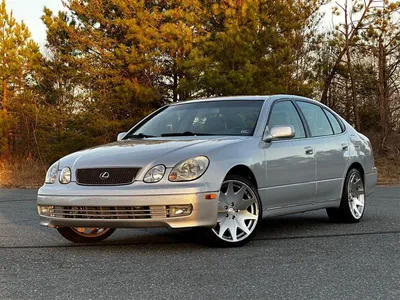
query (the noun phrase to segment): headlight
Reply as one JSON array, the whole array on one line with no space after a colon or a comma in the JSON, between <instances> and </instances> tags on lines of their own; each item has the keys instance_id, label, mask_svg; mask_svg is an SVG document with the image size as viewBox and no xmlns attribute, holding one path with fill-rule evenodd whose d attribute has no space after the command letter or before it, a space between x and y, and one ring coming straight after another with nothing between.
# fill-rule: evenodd
<instances>
[{"instance_id":1,"label":"headlight","mask_svg":"<svg viewBox=\"0 0 400 300\"><path fill-rule=\"evenodd\" d=\"M169 180L174 182L185 181L189 181L197 179L203 175L207 168L209 164L209 159L204 156L199 156L194 158L189 159L179 162L171 171L169 175Z\"/></svg>"},{"instance_id":2,"label":"headlight","mask_svg":"<svg viewBox=\"0 0 400 300\"><path fill-rule=\"evenodd\" d=\"M59 161L58 161L51 165L46 174L45 183L51 184L55 183L56 179L57 179L57 175L59 163Z\"/></svg>"},{"instance_id":3,"label":"headlight","mask_svg":"<svg viewBox=\"0 0 400 300\"><path fill-rule=\"evenodd\" d=\"M64 167L61 172L60 174L60 178L59 179L60 183L64 184L68 184L71 180L71 171L69 167Z\"/></svg>"},{"instance_id":4,"label":"headlight","mask_svg":"<svg viewBox=\"0 0 400 300\"><path fill-rule=\"evenodd\" d=\"M159 182L163 177L165 173L166 167L163 165L156 165L147 171L144 177L144 182L148 183L152 183Z\"/></svg>"}]
</instances>

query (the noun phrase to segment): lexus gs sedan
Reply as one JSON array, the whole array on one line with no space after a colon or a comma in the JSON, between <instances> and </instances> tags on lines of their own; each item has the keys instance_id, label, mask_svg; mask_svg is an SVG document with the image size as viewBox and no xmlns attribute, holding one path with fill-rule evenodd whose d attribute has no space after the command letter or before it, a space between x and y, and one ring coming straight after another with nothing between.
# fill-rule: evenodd
<instances>
[{"instance_id":1,"label":"lexus gs sedan","mask_svg":"<svg viewBox=\"0 0 400 300\"><path fill-rule=\"evenodd\" d=\"M166 105L149 115L126 132L119 134L116 142L73 153L60 159L51 166L46 175L45 183L38 192L37 204L42 225L57 229L62 236L70 241L82 243L101 241L108 237L118 228L151 227L197 228L206 242L219 246L240 246L249 241L254 235L263 218L326 208L327 215L332 221L356 223L363 217L367 196L375 190L377 175L371 145L367 137L359 133L334 111L314 100L290 95L247 96L204 99Z\"/></svg>"}]
</instances>

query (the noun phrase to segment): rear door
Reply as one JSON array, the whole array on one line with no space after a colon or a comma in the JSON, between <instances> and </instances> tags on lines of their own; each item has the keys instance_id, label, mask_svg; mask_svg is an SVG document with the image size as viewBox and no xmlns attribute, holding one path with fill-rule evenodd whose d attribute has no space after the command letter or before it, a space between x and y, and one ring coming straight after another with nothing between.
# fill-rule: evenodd
<instances>
[{"instance_id":1,"label":"rear door","mask_svg":"<svg viewBox=\"0 0 400 300\"><path fill-rule=\"evenodd\" d=\"M295 106L291 100L279 100L273 104L268 121L268 130L277 125L292 125L295 130L295 137L291 139L283 139L270 142L266 147L265 152L267 164L267 187L266 191L267 205L266 209L273 209L301 205L314 202L316 189L315 179L316 179L315 155L310 145L310 141L307 137L305 127Z\"/></svg>"},{"instance_id":2,"label":"rear door","mask_svg":"<svg viewBox=\"0 0 400 300\"><path fill-rule=\"evenodd\" d=\"M312 138L313 147L316 157L317 196L316 201L321 202L337 200L341 197L343 177L344 172L347 165L348 155L348 142L347 137L343 132L343 128L335 116L328 110L319 105L308 102L298 100L296 102L306 121Z\"/></svg>"}]
</instances>

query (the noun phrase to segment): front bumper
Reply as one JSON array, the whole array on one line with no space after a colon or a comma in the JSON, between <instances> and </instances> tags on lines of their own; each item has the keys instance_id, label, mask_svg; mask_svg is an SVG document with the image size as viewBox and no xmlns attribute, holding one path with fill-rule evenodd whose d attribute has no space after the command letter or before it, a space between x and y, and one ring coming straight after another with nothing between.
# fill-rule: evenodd
<instances>
[{"instance_id":1,"label":"front bumper","mask_svg":"<svg viewBox=\"0 0 400 300\"><path fill-rule=\"evenodd\" d=\"M98 218L94 217L86 219L72 216L67 218L41 215L41 225L54 228L61 227L94 227L117 228L146 227L169 227L174 228L197 227L213 227L216 225L218 204L219 192L208 192L206 193L168 194L156 195L92 195L88 196L78 195L58 195L38 194L37 204L42 206L73 207L112 207L116 208L123 207L142 207L163 206L168 207L176 205L191 205L192 209L191 214L186 216L163 217L157 216L152 216L144 219L140 218L122 218L104 219L103 215ZM205 195L216 194L216 199L206 199Z\"/></svg>"}]
</instances>

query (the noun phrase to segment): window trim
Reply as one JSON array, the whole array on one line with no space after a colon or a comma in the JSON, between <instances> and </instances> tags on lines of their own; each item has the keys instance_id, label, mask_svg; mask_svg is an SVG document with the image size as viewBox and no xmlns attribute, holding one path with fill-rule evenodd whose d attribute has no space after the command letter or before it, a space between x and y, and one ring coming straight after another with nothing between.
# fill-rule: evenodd
<instances>
[{"instance_id":1,"label":"window trim","mask_svg":"<svg viewBox=\"0 0 400 300\"><path fill-rule=\"evenodd\" d=\"M328 120L331 126L332 130L335 136L336 135L343 133L343 127L341 123L337 118L335 115L325 108L322 108L322 109ZM334 117L334 118L337 122L341 131L339 133L335 133L332 123L328 115L326 114L329 113Z\"/></svg>"},{"instance_id":2,"label":"window trim","mask_svg":"<svg viewBox=\"0 0 400 300\"><path fill-rule=\"evenodd\" d=\"M302 102L319 107L322 111L323 114L326 118L329 124L333 134L321 135L316 136L312 135L311 129L302 111L301 110L300 105L299 108L301 114L304 118L310 131L310 137L312 138L327 137L336 135L334 132L334 131L328 117L327 116L324 111L324 107L318 104L314 103L310 101L306 101L302 99L295 99L296 105L298 105L297 102Z\"/></svg>"},{"instance_id":3,"label":"window trim","mask_svg":"<svg viewBox=\"0 0 400 300\"><path fill-rule=\"evenodd\" d=\"M313 138L312 133L311 135L311 130L308 123L305 118L305 117L302 112L300 108L297 103L297 102L298 101L293 99L292 101L303 123L303 125L306 131L306 138ZM306 102L308 101L303 101Z\"/></svg>"},{"instance_id":4,"label":"window trim","mask_svg":"<svg viewBox=\"0 0 400 300\"><path fill-rule=\"evenodd\" d=\"M337 135L335 133L335 131L331 122L325 110L326 109L321 108L328 121L328 122L330 125L332 132L333 135ZM339 126L340 128L340 123Z\"/></svg>"},{"instance_id":5,"label":"window trim","mask_svg":"<svg viewBox=\"0 0 400 300\"><path fill-rule=\"evenodd\" d=\"M270 129L268 125L270 120L273 109L275 105L281 102L287 102L285 101L291 102L298 115L300 119L301 124L302 124L305 135L305 137L294 138L288 139L287 140L298 140L310 138L311 136L308 130L308 125L303 118L302 114L299 111L299 109L293 99L289 98L281 98L274 101L273 102L270 107L267 118L263 134L263 136L265 135L266 131ZM282 140L276 140L279 141L286 141L286 138Z\"/></svg>"},{"instance_id":6,"label":"window trim","mask_svg":"<svg viewBox=\"0 0 400 300\"><path fill-rule=\"evenodd\" d=\"M324 109L325 109L333 115L339 123L340 126L342 131L341 132L341 133L345 133L347 130L347 128L340 116L334 111L328 107L324 107Z\"/></svg>"}]
</instances>

